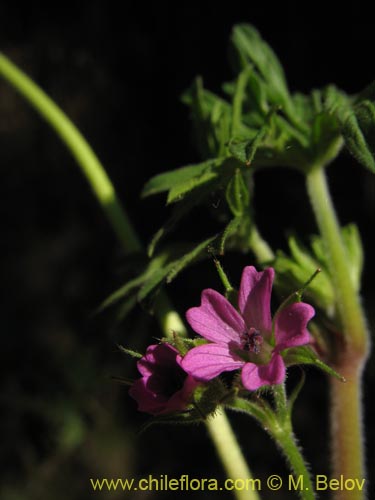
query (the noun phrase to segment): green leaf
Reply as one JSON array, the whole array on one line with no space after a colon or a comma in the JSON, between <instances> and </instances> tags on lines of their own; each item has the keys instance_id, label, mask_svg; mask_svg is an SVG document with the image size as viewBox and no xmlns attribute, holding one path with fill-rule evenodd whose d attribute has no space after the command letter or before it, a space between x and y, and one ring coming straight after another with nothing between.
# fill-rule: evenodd
<instances>
[{"instance_id":1,"label":"green leaf","mask_svg":"<svg viewBox=\"0 0 375 500\"><path fill-rule=\"evenodd\" d=\"M262 90L267 96L268 104L281 106L284 112L292 124L301 130L307 130L306 125L301 121L299 116L295 113L293 101L289 93L283 69L277 57L271 48L261 37L258 31L252 26L248 24L241 24L234 27L232 34L232 41L237 53L241 68L245 68L250 65L257 71L260 78L258 81L258 89L260 81L264 85ZM258 107L264 110L264 103L258 102Z\"/></svg>"},{"instance_id":2,"label":"green leaf","mask_svg":"<svg viewBox=\"0 0 375 500\"><path fill-rule=\"evenodd\" d=\"M231 179L227 187L226 192L226 199L228 204L231 211L235 217L241 216L249 210L249 205L250 197L248 188L245 183L243 176L240 169L236 169L234 176Z\"/></svg>"},{"instance_id":3,"label":"green leaf","mask_svg":"<svg viewBox=\"0 0 375 500\"><path fill-rule=\"evenodd\" d=\"M205 240L198 245L192 250L186 254L176 261L172 263L170 271L168 273L166 281L169 283L174 280L179 273L186 267L200 256L217 237L216 235Z\"/></svg>"},{"instance_id":4,"label":"green leaf","mask_svg":"<svg viewBox=\"0 0 375 500\"><path fill-rule=\"evenodd\" d=\"M245 93L246 85L248 81L250 72L250 67L246 67L238 76L233 97L232 110L233 108L232 121L232 136L236 136L241 129L242 115L242 105L245 97Z\"/></svg>"},{"instance_id":5,"label":"green leaf","mask_svg":"<svg viewBox=\"0 0 375 500\"><path fill-rule=\"evenodd\" d=\"M375 128L375 120L371 125L371 117L374 121L374 116L375 111L372 103L363 103L354 111L348 112L345 121L341 124L342 132L346 146L351 153L357 160L361 164L373 172L375 172L375 160L374 155L375 151L371 136L374 132Z\"/></svg>"},{"instance_id":6,"label":"green leaf","mask_svg":"<svg viewBox=\"0 0 375 500\"><path fill-rule=\"evenodd\" d=\"M207 174L212 173L212 168L220 164L220 160L215 159L203 162L199 164L190 165L156 175L147 182L143 189L141 196L145 197L167 191L179 189L183 193L190 189L192 189L202 183L207 182Z\"/></svg>"},{"instance_id":7,"label":"green leaf","mask_svg":"<svg viewBox=\"0 0 375 500\"><path fill-rule=\"evenodd\" d=\"M276 55L270 47L261 37L258 31L252 26L248 24L240 24L234 27L232 35L232 40L239 53L243 66L252 63L257 69L265 81L271 84L276 96L280 100L279 104L284 104L289 101L289 94L283 69Z\"/></svg>"},{"instance_id":8,"label":"green leaf","mask_svg":"<svg viewBox=\"0 0 375 500\"><path fill-rule=\"evenodd\" d=\"M183 96L183 102L191 107L196 141L200 152L203 157L222 156L227 153L226 145L230 138L232 129L233 113L232 106L224 99L204 89L200 78L195 83ZM236 133L241 137L252 137L257 131L247 126L240 120L237 124Z\"/></svg>"},{"instance_id":9,"label":"green leaf","mask_svg":"<svg viewBox=\"0 0 375 500\"><path fill-rule=\"evenodd\" d=\"M349 99L344 93L337 90L334 86L329 86L325 93L325 106L328 110L338 121L346 146L349 151L357 160L361 164L373 172L375 172L375 136L375 106L373 102L368 100L364 100L353 104L353 100Z\"/></svg>"},{"instance_id":10,"label":"green leaf","mask_svg":"<svg viewBox=\"0 0 375 500\"><path fill-rule=\"evenodd\" d=\"M162 253L149 262L144 272L135 278L127 282L121 287L110 295L101 305L99 308L99 312L112 305L116 303L135 290L142 286L142 284L148 280L159 268L164 266L166 261L168 260L168 253Z\"/></svg>"},{"instance_id":11,"label":"green leaf","mask_svg":"<svg viewBox=\"0 0 375 500\"><path fill-rule=\"evenodd\" d=\"M330 375L335 377L344 382L347 380L343 377L332 368L319 359L313 351L312 349L306 346L291 348L286 350L281 353L285 363L288 366L304 364L309 365L313 365L319 368L324 371Z\"/></svg>"},{"instance_id":12,"label":"green leaf","mask_svg":"<svg viewBox=\"0 0 375 500\"><path fill-rule=\"evenodd\" d=\"M253 160L257 150L259 148L269 129L268 124L265 124L250 140L242 141L238 142L233 140L229 142L229 151L235 158L249 166Z\"/></svg>"},{"instance_id":13,"label":"green leaf","mask_svg":"<svg viewBox=\"0 0 375 500\"><path fill-rule=\"evenodd\" d=\"M147 281L146 279L138 292L137 297L138 301L142 301L161 286L165 283L169 283L173 281L181 271L185 269L189 265L203 256L205 256L204 252L207 248L218 236L213 236L194 246L189 251L185 252L177 258L165 263L162 267L156 269L153 273L149 275Z\"/></svg>"},{"instance_id":14,"label":"green leaf","mask_svg":"<svg viewBox=\"0 0 375 500\"><path fill-rule=\"evenodd\" d=\"M354 224L350 224L341 228L342 239L345 246L350 264L348 267L348 271L354 287L357 291L360 289L362 270L363 270L364 258L363 249L360 235L357 226ZM327 254L324 242L322 238L318 236L313 236L311 239L311 245L314 253L318 261L328 270Z\"/></svg>"},{"instance_id":15,"label":"green leaf","mask_svg":"<svg viewBox=\"0 0 375 500\"><path fill-rule=\"evenodd\" d=\"M220 185L220 177L212 183L201 184L187 194L182 201L174 205L172 210L172 214L158 231L154 235L148 247L148 256L151 257L154 253L156 247L165 236L172 231L177 224L195 208L203 203L210 198Z\"/></svg>"},{"instance_id":16,"label":"green leaf","mask_svg":"<svg viewBox=\"0 0 375 500\"><path fill-rule=\"evenodd\" d=\"M174 263L172 262L157 270L147 279L139 290L137 296L138 301L141 302L148 296L158 288L164 283L168 274L172 268Z\"/></svg>"},{"instance_id":17,"label":"green leaf","mask_svg":"<svg viewBox=\"0 0 375 500\"><path fill-rule=\"evenodd\" d=\"M319 268L323 271L309 285L304 292L306 296L312 298L316 304L323 309L330 315L334 307L335 301L334 289L326 267L326 263L320 259L315 259L311 252L300 243L294 236L290 236L288 242L291 253L290 257L279 251L276 256L273 266L276 272L275 284L279 292L283 295L288 294L302 287L308 278ZM317 237L313 239L313 245L318 246ZM324 250L319 248L319 252L322 251L324 257L327 254Z\"/></svg>"},{"instance_id":18,"label":"green leaf","mask_svg":"<svg viewBox=\"0 0 375 500\"><path fill-rule=\"evenodd\" d=\"M181 201L184 196L189 192L201 185L207 183L212 180L217 178L219 172L215 172L211 169L202 173L202 174L189 179L183 182L180 182L171 188L168 194L167 203L168 204L178 201Z\"/></svg>"},{"instance_id":19,"label":"green leaf","mask_svg":"<svg viewBox=\"0 0 375 500\"><path fill-rule=\"evenodd\" d=\"M115 315L115 321L118 323L122 322L134 307L136 306L137 302L137 297L134 295L122 300L120 305Z\"/></svg>"}]
</instances>

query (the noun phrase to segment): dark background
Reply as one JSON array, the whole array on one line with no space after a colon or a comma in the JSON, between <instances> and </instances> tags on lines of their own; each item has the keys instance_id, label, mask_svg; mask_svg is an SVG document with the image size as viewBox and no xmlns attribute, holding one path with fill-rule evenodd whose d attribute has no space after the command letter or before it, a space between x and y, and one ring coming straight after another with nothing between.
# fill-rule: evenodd
<instances>
[{"instance_id":1,"label":"dark background","mask_svg":"<svg viewBox=\"0 0 375 500\"><path fill-rule=\"evenodd\" d=\"M110 375L135 376L134 362L118 352L116 342L143 349L147 338L159 336L158 324L139 307L126 322L116 327L111 314L92 316L102 300L125 280L126 260L78 168L54 134L10 87L0 80L0 187L2 299L1 303L0 428L0 497L9 500L123 498L123 493L92 493L88 478L160 476L224 477L204 428L154 428L139 436L138 432L146 417L138 413L125 388L112 383ZM35 79L72 118L101 158L143 241L147 242L167 215L162 199L140 201L140 188L152 174L200 160L192 144L188 110L180 103L180 95L200 73L209 89L219 92L221 83L233 77L227 59L228 40L233 23L252 22L275 50L283 63L291 89L305 92L332 82L349 93L356 93L374 79L373 49L375 40L372 16L358 1L334 12L315 4L297 8L297 3L203 2L125 2L121 3L93 1L43 6L36 3L22 8L16 2L0 5L0 48ZM285 230L294 229L305 237L316 229L309 209L302 177L290 171L275 171L257 174L256 209L260 228L275 247L285 248ZM375 184L373 177L345 153L328 171L341 222L358 222L366 250L366 269L363 278L363 300L373 325L374 277L372 230L374 219ZM328 475L327 382L323 375L311 369L295 412L296 432L315 473ZM256 478L287 471L274 446L253 421L235 415L233 420ZM196 302L201 287L220 287L212 267L207 263L183 274L172 286L173 299L181 313ZM375 370L373 361L367 367L365 393L367 408L369 472L374 468L374 412L371 401ZM197 233L200 218L185 221L177 233L186 240ZM224 262L234 281L238 283L240 267L229 255ZM133 498L174 498L174 494L149 492ZM291 498L287 491L279 491L274 498ZM203 494L211 499L225 496L212 493ZM192 498L202 498L202 493L191 493Z\"/></svg>"}]
</instances>

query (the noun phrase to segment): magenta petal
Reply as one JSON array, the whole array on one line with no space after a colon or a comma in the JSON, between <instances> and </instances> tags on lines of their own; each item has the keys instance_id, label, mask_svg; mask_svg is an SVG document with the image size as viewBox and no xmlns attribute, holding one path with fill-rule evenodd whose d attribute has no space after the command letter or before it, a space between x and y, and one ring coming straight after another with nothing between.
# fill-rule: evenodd
<instances>
[{"instance_id":1,"label":"magenta petal","mask_svg":"<svg viewBox=\"0 0 375 500\"><path fill-rule=\"evenodd\" d=\"M146 412L151 414L156 415L162 412L166 407L166 403L167 399L152 391L147 387L148 379L142 378L134 382L134 383L129 390L129 395L137 401L139 411Z\"/></svg>"},{"instance_id":2,"label":"magenta petal","mask_svg":"<svg viewBox=\"0 0 375 500\"><path fill-rule=\"evenodd\" d=\"M204 381L211 380L223 372L236 370L244 365L244 361L238 358L229 351L229 347L226 345L212 344L207 344L193 348L186 354L182 361L182 368L196 379Z\"/></svg>"},{"instance_id":3,"label":"magenta petal","mask_svg":"<svg viewBox=\"0 0 375 500\"><path fill-rule=\"evenodd\" d=\"M234 342L239 345L240 343L240 335L244 332L245 328L244 320L226 298L217 292L211 289L207 289L202 292L201 301L201 306L192 308L187 311L186 317L193 330L208 340L219 343L223 343Z\"/></svg>"},{"instance_id":4,"label":"magenta petal","mask_svg":"<svg viewBox=\"0 0 375 500\"><path fill-rule=\"evenodd\" d=\"M245 388L251 391L257 390L259 388L266 385L274 385L282 383L284 380L286 371L284 362L280 354L274 353L269 364L265 365L258 365L251 363L246 363L242 370L242 374L241 376L242 382Z\"/></svg>"},{"instance_id":5,"label":"magenta petal","mask_svg":"<svg viewBox=\"0 0 375 500\"><path fill-rule=\"evenodd\" d=\"M252 266L246 266L242 274L239 295L239 308L245 320L248 327L253 327L264 333L271 332L272 326L271 313L270 309L271 293L274 276L274 270L270 267L260 273Z\"/></svg>"},{"instance_id":6,"label":"magenta petal","mask_svg":"<svg viewBox=\"0 0 375 500\"><path fill-rule=\"evenodd\" d=\"M164 366L172 366L176 364L176 362L180 365L179 361L181 357L176 349L172 345L165 343L151 345L147 347L146 353L137 363L137 368L141 375L146 377L151 375L157 370L161 368L162 370Z\"/></svg>"},{"instance_id":7,"label":"magenta petal","mask_svg":"<svg viewBox=\"0 0 375 500\"><path fill-rule=\"evenodd\" d=\"M302 302L298 302L290 305L281 310L277 315L275 319L275 333L276 345L275 349L278 351L288 348L304 345L310 343L310 335L306 327L309 320L314 316L315 312L314 307Z\"/></svg>"}]
</instances>

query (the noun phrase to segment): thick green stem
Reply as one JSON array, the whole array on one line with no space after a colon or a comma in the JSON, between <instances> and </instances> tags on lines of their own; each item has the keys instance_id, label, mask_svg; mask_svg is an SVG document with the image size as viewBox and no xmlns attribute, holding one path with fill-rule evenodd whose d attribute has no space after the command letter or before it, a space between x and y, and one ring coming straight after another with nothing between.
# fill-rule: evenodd
<instances>
[{"instance_id":1,"label":"thick green stem","mask_svg":"<svg viewBox=\"0 0 375 500\"><path fill-rule=\"evenodd\" d=\"M322 168L314 168L307 176L307 185L308 191L319 229L323 239L330 265L330 269L334 285L336 296L337 307L342 325L344 334L347 340L354 348L358 348L362 352L367 352L368 346L368 335L367 328L363 312L360 303L359 297L355 290L350 278L349 265L347 254L343 241L340 228L330 195L325 172Z\"/></svg>"},{"instance_id":2,"label":"thick green stem","mask_svg":"<svg viewBox=\"0 0 375 500\"><path fill-rule=\"evenodd\" d=\"M320 168L314 168L307 176L307 186L316 219L325 245L330 267L330 272L334 285L337 309L342 328L343 337L342 342L337 344L333 359L334 368L347 379L346 385L332 378L331 385L331 400L332 472L334 477L338 477L342 474L346 477L360 480L365 478L362 419L361 382L363 369L370 350L370 342L366 322L359 298L350 279L349 264L339 225L330 195L324 170ZM364 492L358 491L340 491L335 494L337 499L344 500L348 499L357 500L364 498Z\"/></svg>"},{"instance_id":3,"label":"thick green stem","mask_svg":"<svg viewBox=\"0 0 375 500\"><path fill-rule=\"evenodd\" d=\"M219 409L215 414L215 416L207 421L207 427L210 435L220 456L223 465L227 474L228 478L237 479L252 479L251 473L243 457L243 455L226 415L223 409ZM250 490L233 490L238 500L258 500L259 496L256 490L248 489Z\"/></svg>"},{"instance_id":4,"label":"thick green stem","mask_svg":"<svg viewBox=\"0 0 375 500\"><path fill-rule=\"evenodd\" d=\"M115 233L126 252L137 252L143 250L140 241L129 220L118 198L115 190L104 168L90 146L76 127L58 106L24 73L13 64L10 60L0 53L0 74L25 98L56 132L76 160L107 217ZM252 477L224 412L220 412L216 417L209 420L207 426L211 436L215 436L214 441L219 456L229 477L234 479L238 477L239 471L247 477ZM181 333L185 332L184 324L180 317L173 309L166 295L161 294L155 308L157 318L165 335L170 338L174 331ZM246 499L254 500L258 498L256 492L248 492ZM244 500L243 492L233 490L238 500ZM235 459L234 464L229 464L227 457L232 454ZM225 446L219 438L220 435L225 436Z\"/></svg>"}]
</instances>

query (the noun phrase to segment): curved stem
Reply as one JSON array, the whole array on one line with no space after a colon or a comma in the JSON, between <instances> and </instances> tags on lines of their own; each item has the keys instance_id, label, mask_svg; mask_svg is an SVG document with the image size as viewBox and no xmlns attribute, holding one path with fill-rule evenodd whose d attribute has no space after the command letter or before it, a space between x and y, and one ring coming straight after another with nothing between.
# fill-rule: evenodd
<instances>
[{"instance_id":1,"label":"curved stem","mask_svg":"<svg viewBox=\"0 0 375 500\"><path fill-rule=\"evenodd\" d=\"M251 230L249 241L249 246L256 258L259 263L261 264L274 259L274 254L271 248L267 242L263 238L260 234L256 226L254 225Z\"/></svg>"},{"instance_id":2,"label":"curved stem","mask_svg":"<svg viewBox=\"0 0 375 500\"><path fill-rule=\"evenodd\" d=\"M8 81L55 131L77 162L97 199L123 248L126 253L142 252L143 248L141 242L132 225L119 199L115 189L103 166L93 150L81 133L68 117L40 87L5 56L0 51L0 75ZM186 332L183 322L173 310L167 297L163 293L158 298L157 309L159 313L158 320L167 336L171 337L173 329L181 334L185 334Z\"/></svg>"},{"instance_id":3,"label":"curved stem","mask_svg":"<svg viewBox=\"0 0 375 500\"><path fill-rule=\"evenodd\" d=\"M115 190L106 172L95 153L77 128L66 115L42 89L38 86L3 54L0 51L0 75L4 78L28 101L45 121L52 127L74 157L91 187L118 238L121 242L126 251L141 251L141 244L118 198Z\"/></svg>"},{"instance_id":4,"label":"curved stem","mask_svg":"<svg viewBox=\"0 0 375 500\"><path fill-rule=\"evenodd\" d=\"M362 374L370 349L370 342L366 322L359 298L350 279L349 264L339 225L330 195L324 170L320 168L315 168L307 176L307 186L312 205L329 260L330 272L334 285L337 309L343 332L343 340L341 344L337 344L333 362L336 370L347 379L346 385L331 379L331 402L332 473L334 477L343 476L361 480L365 477L364 454L364 443L362 423ZM360 491L340 491L335 494L335 498L342 500L350 499L357 500L364 498L365 493Z\"/></svg>"},{"instance_id":5,"label":"curved stem","mask_svg":"<svg viewBox=\"0 0 375 500\"><path fill-rule=\"evenodd\" d=\"M43 90L38 87L30 78L13 64L10 60L0 53L0 73L35 109L55 131L75 158L107 217L116 235L126 252L133 252L142 251L142 245L125 212L118 198L115 190L104 168L90 146L76 127L64 113ZM224 412L220 412L216 417L208 421L207 426L216 446L219 457L223 462L224 467L230 477L237 478L240 471L248 477L252 477L238 445L237 441ZM173 330L183 334L185 330L183 322L177 312L174 311L167 296L162 292L159 297L156 307L156 315L160 325L166 336L172 337ZM258 500L256 492L247 492L247 500ZM244 500L243 492L234 490L234 493L238 500ZM236 458L234 464L229 464L227 458L231 455ZM225 438L225 445L221 444Z\"/></svg>"}]
</instances>

